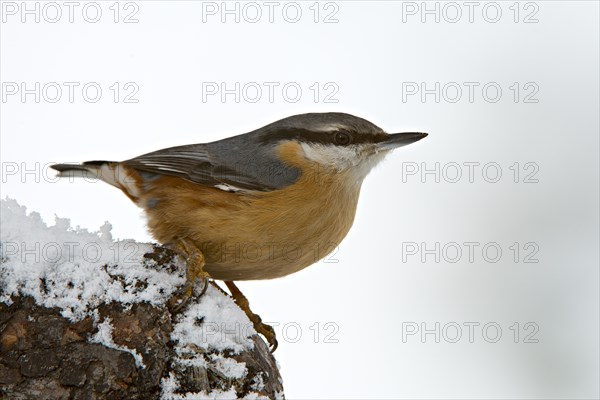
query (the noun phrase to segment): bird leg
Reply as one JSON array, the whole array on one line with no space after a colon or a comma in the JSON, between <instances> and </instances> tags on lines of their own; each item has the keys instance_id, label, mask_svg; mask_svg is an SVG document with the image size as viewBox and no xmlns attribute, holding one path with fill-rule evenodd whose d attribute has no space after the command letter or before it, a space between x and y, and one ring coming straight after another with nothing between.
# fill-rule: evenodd
<instances>
[{"instance_id":1,"label":"bird leg","mask_svg":"<svg viewBox=\"0 0 600 400\"><path fill-rule=\"evenodd\" d=\"M204 254L188 239L180 239L176 245L176 250L180 255L184 257L186 264L186 282L184 286L170 301L171 305L175 312L179 311L187 303L193 292L195 282L198 277L201 280L203 285L199 296L201 296L207 291L210 275L202 269L205 264Z\"/></svg>"},{"instance_id":2,"label":"bird leg","mask_svg":"<svg viewBox=\"0 0 600 400\"><path fill-rule=\"evenodd\" d=\"M273 327L267 324L263 323L261 317L251 311L248 300L232 281L224 281L231 293L231 296L236 304L242 309L253 324L255 330L265 337L271 348L271 352L274 352L278 346L278 343L276 339L276 335Z\"/></svg>"}]
</instances>

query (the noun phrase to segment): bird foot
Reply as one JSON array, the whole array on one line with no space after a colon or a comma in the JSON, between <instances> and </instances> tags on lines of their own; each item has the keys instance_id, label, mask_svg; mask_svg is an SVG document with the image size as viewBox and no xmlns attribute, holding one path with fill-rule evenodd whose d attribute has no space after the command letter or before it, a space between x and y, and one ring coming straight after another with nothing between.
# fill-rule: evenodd
<instances>
[{"instance_id":1,"label":"bird foot","mask_svg":"<svg viewBox=\"0 0 600 400\"><path fill-rule=\"evenodd\" d=\"M231 296L236 304L242 309L253 324L254 329L260 334L264 336L267 341L272 353L277 349L278 345L275 332L272 326L263 323L261 317L251 311L248 300L232 281L224 281L231 293Z\"/></svg>"},{"instance_id":2,"label":"bird foot","mask_svg":"<svg viewBox=\"0 0 600 400\"><path fill-rule=\"evenodd\" d=\"M205 293L208 287L210 275L202 269L205 264L204 255L192 242L186 239L182 239L177 243L176 248L177 252L185 259L186 265L186 281L183 287L174 294L169 301L169 308L176 313L182 310L194 292L196 279L202 280L202 287L197 296L200 297Z\"/></svg>"}]
</instances>

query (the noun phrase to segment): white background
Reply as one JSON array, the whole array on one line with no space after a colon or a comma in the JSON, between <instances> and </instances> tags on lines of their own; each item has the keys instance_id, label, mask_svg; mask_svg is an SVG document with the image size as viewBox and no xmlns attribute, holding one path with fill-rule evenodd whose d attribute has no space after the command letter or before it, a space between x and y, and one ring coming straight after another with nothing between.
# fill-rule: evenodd
<instances>
[{"instance_id":1,"label":"white background","mask_svg":"<svg viewBox=\"0 0 600 400\"><path fill-rule=\"evenodd\" d=\"M0 45L2 197L11 196L52 223L55 214L93 231L109 220L115 237L149 241L141 211L116 189L101 183L54 181L47 164L102 159L120 160L169 146L210 141L252 130L277 119L304 112L340 110L366 118L389 131L426 131L430 136L391 155L365 182L353 229L331 258L280 280L240 283L254 310L266 321L279 323L280 349L276 351L288 398L538 398L595 398L599 397L598 151L599 119L598 2L477 3L470 23L469 8L463 3L426 3L440 15L422 13L423 3L373 2L297 3L303 14L294 24L296 5L280 2L269 21L269 7L263 3L227 3L240 12L222 17L223 4L180 1L98 2L103 15L94 24L95 8L80 1L69 23L69 8L58 1L62 16L55 24L56 7L31 1L25 3L40 14L24 14L21 2L3 2ZM226 82L228 88L254 82L263 88L262 98L253 103L255 92L242 93L238 103L233 96L202 96L207 84ZM91 82L100 86L103 94L96 103L84 99L81 88ZM281 88L291 82L303 90L297 102L283 96ZM439 102L434 93L409 95L405 89L422 85L431 90L440 82ZM434 330L439 322L439 344L434 334L406 336L408 326ZM39 97L10 93L23 82L30 90L40 81ZM503 249L499 261L492 262L494 246L485 259L481 250L487 242ZM412 243L441 251L436 254L407 254ZM124 103L128 81L137 86L136 103ZM53 81L63 88L62 97L54 104L55 91L41 89ZM263 82L278 82L272 103ZM423 168L435 169L438 162L440 177L420 174ZM465 242L478 242L471 263ZM78 83L71 103L66 82ZM503 330L497 343L489 343L498 325ZM463 257L454 262L456 246L447 243L459 243ZM466 163L477 163L471 183ZM336 103L323 102L334 86ZM534 250L536 263L524 263L525 256ZM117 81L120 91L116 104L111 86ZM471 344L467 323L477 323ZM475 82L472 102L465 82ZM462 97L454 103L456 86L462 87ZM133 11L136 24L122 21ZM485 98L481 88L489 82L492 87ZM517 260L511 247L516 241L520 249ZM458 164L463 175L454 184ZM319 97L309 88L317 81ZM459 325L463 335L452 343ZM253 24L257 7L263 16ZM414 175L405 174L415 166L420 170ZM500 87L503 93L496 99L494 88ZM515 344L515 322L520 336Z\"/></svg>"}]
</instances>

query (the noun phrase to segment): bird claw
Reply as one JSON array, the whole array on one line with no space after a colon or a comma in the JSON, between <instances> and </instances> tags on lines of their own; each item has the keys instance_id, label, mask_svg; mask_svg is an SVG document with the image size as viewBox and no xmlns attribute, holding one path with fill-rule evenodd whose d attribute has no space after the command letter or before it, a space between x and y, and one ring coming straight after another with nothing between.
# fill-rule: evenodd
<instances>
[{"instance_id":1,"label":"bird claw","mask_svg":"<svg viewBox=\"0 0 600 400\"><path fill-rule=\"evenodd\" d=\"M183 310L185 306L193 295L197 297L202 297L206 293L209 283L209 279L206 277L202 277L202 288L198 293L197 288L194 283L186 282L183 287L178 290L173 294L169 300L169 309L174 313L178 313Z\"/></svg>"},{"instance_id":2,"label":"bird claw","mask_svg":"<svg viewBox=\"0 0 600 400\"><path fill-rule=\"evenodd\" d=\"M204 256L201 251L188 240L184 239L178 242L176 246L179 254L184 257L186 264L186 281L183 287L176 292L174 294L169 301L169 308L176 313L182 310L194 293L196 279L199 278L202 282L202 288L197 295L199 297L203 296L208 288L210 275L202 269L205 263Z\"/></svg>"},{"instance_id":3,"label":"bird claw","mask_svg":"<svg viewBox=\"0 0 600 400\"><path fill-rule=\"evenodd\" d=\"M253 324L254 329L266 339L269 344L270 349L272 353L277 349L278 345L275 332L272 326L263 323L260 316L251 311L248 300L232 281L224 281L231 293L231 296L236 304L244 311L246 315Z\"/></svg>"},{"instance_id":4,"label":"bird claw","mask_svg":"<svg viewBox=\"0 0 600 400\"><path fill-rule=\"evenodd\" d=\"M186 282L184 286L173 295L169 301L169 308L175 313L181 312L194 293L196 279L199 277L203 285L197 297L203 296L208 288L210 275L202 269L205 263L204 256L200 250L187 239L182 239L177 244L177 251L185 258L186 264ZM266 339L272 353L276 350L278 346L275 332L272 326L263 323L261 318L250 310L249 306L249 302L233 282L227 280L225 283L231 292L231 296L236 304L242 309L253 324L254 329Z\"/></svg>"},{"instance_id":5,"label":"bird claw","mask_svg":"<svg viewBox=\"0 0 600 400\"><path fill-rule=\"evenodd\" d=\"M278 342L276 338L276 334L274 328L270 325L263 323L261 319L258 315L254 314L258 318L258 322L252 321L255 329L258 333L263 335L268 342L271 353L272 353L276 350L278 346Z\"/></svg>"}]
</instances>

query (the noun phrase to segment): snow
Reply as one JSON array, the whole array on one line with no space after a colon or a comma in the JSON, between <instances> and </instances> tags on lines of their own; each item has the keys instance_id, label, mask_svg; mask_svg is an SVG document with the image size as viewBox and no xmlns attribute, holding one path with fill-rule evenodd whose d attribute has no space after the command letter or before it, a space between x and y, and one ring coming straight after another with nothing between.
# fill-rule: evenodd
<instances>
[{"instance_id":1,"label":"snow","mask_svg":"<svg viewBox=\"0 0 600 400\"><path fill-rule=\"evenodd\" d=\"M204 367L209 364L226 377L233 379L240 379L246 376L248 372L245 363L224 356L225 351L237 354L243 351L252 349L254 345L251 336L256 334L252 324L244 313L235 304L232 299L224 295L213 286L209 286L205 294L199 299L198 303L190 304L184 312L177 319L171 334L171 339L174 343L174 350L178 356L174 361L183 365L195 365ZM237 394L234 389L225 392L218 390L207 393L203 392L182 394L176 393L179 384L175 376L171 373L170 377L162 379L162 399L238 399ZM206 358L198 357L198 353L204 353ZM205 351L198 352L198 347Z\"/></svg>"},{"instance_id":2,"label":"snow","mask_svg":"<svg viewBox=\"0 0 600 400\"><path fill-rule=\"evenodd\" d=\"M236 354L253 348L254 344L251 336L257 334L245 313L238 308L230 297L224 295L215 287L209 286L205 294L199 299L198 303L190 304L184 312L176 319L171 336L177 356L174 362L187 366L212 367L226 377L233 379L242 379L247 375L248 371L245 363L225 356L224 352ZM228 399L238 399L239 397L233 388L227 391L215 390L208 392L178 394L179 384L176 376L172 372L168 378L163 378L161 382L162 392L161 398L165 400ZM261 397L249 397L256 400Z\"/></svg>"},{"instance_id":3,"label":"snow","mask_svg":"<svg viewBox=\"0 0 600 400\"><path fill-rule=\"evenodd\" d=\"M263 396L257 393L253 392L251 392L244 397L244 400L269 400L269 398L265 396Z\"/></svg>"},{"instance_id":4,"label":"snow","mask_svg":"<svg viewBox=\"0 0 600 400\"><path fill-rule=\"evenodd\" d=\"M0 283L0 302L12 304L11 296L31 296L40 306L60 308L63 316L74 322L93 315L94 308L103 303L118 302L128 306L137 303L146 302L156 306L162 306L185 280L183 276L153 269L150 261L144 259L143 255L152 251L152 244L139 243L129 240L114 241L110 232L112 226L107 222L95 233L78 227L72 228L68 219L56 217L54 226L47 226L36 212L26 213L26 208L9 198L0 201Z\"/></svg>"},{"instance_id":5,"label":"snow","mask_svg":"<svg viewBox=\"0 0 600 400\"><path fill-rule=\"evenodd\" d=\"M60 308L62 316L74 322L89 317L95 322L97 331L88 341L133 354L137 367L145 368L143 358L137 351L116 344L113 339L113 327L108 317L101 321L97 308L102 303L119 302L127 308L136 303L146 302L156 306L164 306L170 297L186 280L181 274L157 270L152 260L143 258L144 254L153 252L153 245L146 243L138 243L131 240L112 240L111 225L107 222L95 233L79 227L72 228L68 219L56 217L54 225L48 226L36 212L27 213L27 209L11 199L0 200L0 302L12 305L12 297L31 296L39 306ZM174 362L186 365L205 367L212 366L227 378L240 379L248 375L246 364L227 357L254 348L252 336L256 334L252 324L242 310L237 307L232 299L210 285L205 294L195 302L190 303L180 314L175 316L171 336L177 356ZM176 376L172 374L162 380L162 399L234 399L238 397L234 389L227 391L216 390L209 393L176 393L179 386ZM261 380L254 382L253 390L261 390L264 384ZM251 392L247 399L261 399L260 395Z\"/></svg>"},{"instance_id":6,"label":"snow","mask_svg":"<svg viewBox=\"0 0 600 400\"><path fill-rule=\"evenodd\" d=\"M252 389L260 391L264 389L265 385L262 373L261 374L257 374L254 378L252 383L250 387Z\"/></svg>"},{"instance_id":7,"label":"snow","mask_svg":"<svg viewBox=\"0 0 600 400\"><path fill-rule=\"evenodd\" d=\"M214 390L209 393L204 392L179 394L175 392L179 389L179 384L174 374L172 372L167 378L163 378L161 382L162 391L161 394L161 400L235 400L239 398L233 388L227 391L218 390ZM249 392L242 400L268 400L270 399L255 392ZM284 398L283 393L276 393L276 399L279 400Z\"/></svg>"},{"instance_id":8,"label":"snow","mask_svg":"<svg viewBox=\"0 0 600 400\"><path fill-rule=\"evenodd\" d=\"M143 358L135 349L131 349L124 346L119 346L114 342L112 334L114 329L110 322L110 318L106 318L103 322L97 325L98 330L96 334L90 338L90 342L103 344L104 346L118 350L123 351L130 353L134 357L136 366L143 369L146 367L143 362Z\"/></svg>"},{"instance_id":9,"label":"snow","mask_svg":"<svg viewBox=\"0 0 600 400\"><path fill-rule=\"evenodd\" d=\"M231 378L236 379L240 379L246 376L248 371L244 362L239 362L232 358L226 358L219 354L212 354L211 359L216 369L225 376Z\"/></svg>"},{"instance_id":10,"label":"snow","mask_svg":"<svg viewBox=\"0 0 600 400\"><path fill-rule=\"evenodd\" d=\"M206 350L214 350L218 351L231 350L235 353L250 349L254 346L251 336L256 334L252 324L243 311L237 307L231 298L224 296L213 286L209 286L206 292L198 302L190 305L175 325L170 338L177 343L176 349L177 353L185 353L185 348L189 346L196 346Z\"/></svg>"},{"instance_id":11,"label":"snow","mask_svg":"<svg viewBox=\"0 0 600 400\"><path fill-rule=\"evenodd\" d=\"M179 394L175 392L179 388L179 384L173 373L171 373L168 378L163 378L161 381L162 392L161 393L161 400L228 400L234 400L239 399L236 392L232 387L229 391L215 390L211 391L210 393L202 392Z\"/></svg>"}]
</instances>

